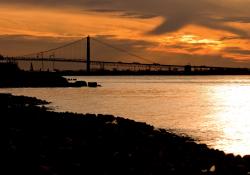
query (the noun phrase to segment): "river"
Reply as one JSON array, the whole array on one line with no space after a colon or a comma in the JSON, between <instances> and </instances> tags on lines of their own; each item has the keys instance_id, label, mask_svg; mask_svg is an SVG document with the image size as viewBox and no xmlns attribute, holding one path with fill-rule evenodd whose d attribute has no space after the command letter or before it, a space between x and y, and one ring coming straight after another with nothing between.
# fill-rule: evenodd
<instances>
[{"instance_id":1,"label":"river","mask_svg":"<svg viewBox=\"0 0 250 175\"><path fill-rule=\"evenodd\" d=\"M145 122L159 128L164 128L173 132L190 136L198 142L207 144L209 147L222 150L228 153L232 153L242 155L250 154L250 76L94 76L86 77L83 76L79 77L68 77L75 78L79 80L96 81L102 85L102 87L94 88L82 87L84 88L21 88L17 89L13 88L4 89L0 89L0 92L7 92L16 95L22 95L35 97L52 102L50 105L55 111L67 111L81 113L111 114L117 116Z\"/></svg>"}]
</instances>

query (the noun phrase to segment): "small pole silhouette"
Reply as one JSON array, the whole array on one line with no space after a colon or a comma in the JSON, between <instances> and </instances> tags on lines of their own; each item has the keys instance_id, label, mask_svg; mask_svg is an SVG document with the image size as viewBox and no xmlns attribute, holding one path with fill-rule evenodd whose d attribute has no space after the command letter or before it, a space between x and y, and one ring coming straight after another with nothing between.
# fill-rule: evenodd
<instances>
[{"instance_id":1,"label":"small pole silhouette","mask_svg":"<svg viewBox=\"0 0 250 175\"><path fill-rule=\"evenodd\" d=\"M44 57L43 52L41 52L42 64L42 71L44 71Z\"/></svg>"},{"instance_id":2,"label":"small pole silhouette","mask_svg":"<svg viewBox=\"0 0 250 175\"><path fill-rule=\"evenodd\" d=\"M87 53L86 57L87 55L86 60L86 69L87 73L90 73L90 68L91 70L90 65L90 50L91 52L90 43L90 36L87 36Z\"/></svg>"},{"instance_id":3,"label":"small pole silhouette","mask_svg":"<svg viewBox=\"0 0 250 175\"><path fill-rule=\"evenodd\" d=\"M30 72L33 72L34 70L32 62L31 61L30 68Z\"/></svg>"}]
</instances>

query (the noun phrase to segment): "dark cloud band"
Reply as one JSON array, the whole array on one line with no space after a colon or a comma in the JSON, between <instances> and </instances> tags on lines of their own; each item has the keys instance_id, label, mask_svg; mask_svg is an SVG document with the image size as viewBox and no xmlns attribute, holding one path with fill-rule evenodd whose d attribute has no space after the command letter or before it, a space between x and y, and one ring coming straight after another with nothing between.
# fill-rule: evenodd
<instances>
[{"instance_id":1,"label":"dark cloud band","mask_svg":"<svg viewBox=\"0 0 250 175\"><path fill-rule=\"evenodd\" d=\"M248 0L199 0L152 0L82 0L29 0L22 1L18 0L8 0L8 2L0 2L1 3L9 4L16 3L24 5L42 6L57 7L57 8L70 6L74 8L94 11L100 13L118 13L122 16L136 18L149 18L159 16L165 18L164 22L160 25L155 27L155 29L149 33L152 34L160 34L174 32L184 27L189 24L194 24L218 30L223 30L244 38L249 38L249 33L242 29L230 26L226 23L231 22L250 23L250 13L248 9L249 5L250 5Z\"/></svg>"}]
</instances>

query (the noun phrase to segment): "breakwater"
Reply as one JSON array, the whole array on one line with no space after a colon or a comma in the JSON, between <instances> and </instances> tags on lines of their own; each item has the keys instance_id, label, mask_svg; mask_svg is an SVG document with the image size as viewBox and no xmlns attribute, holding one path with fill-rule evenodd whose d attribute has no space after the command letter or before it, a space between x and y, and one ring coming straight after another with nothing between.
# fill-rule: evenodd
<instances>
[{"instance_id":1,"label":"breakwater","mask_svg":"<svg viewBox=\"0 0 250 175\"><path fill-rule=\"evenodd\" d=\"M207 145L196 144L191 138L178 136L162 129L158 129L144 123L137 122L119 117L115 117L110 115L104 115L64 113L57 113L52 111L48 111L43 105L48 103L34 98L12 96L9 94L0 94L1 122L4 126L4 133L7 137L7 151L8 157L6 161L9 174L69 174L73 175L78 174L178 174L238 174L249 174L250 170L250 156L241 157L230 154L226 154L221 151L207 148Z\"/></svg>"}]
</instances>

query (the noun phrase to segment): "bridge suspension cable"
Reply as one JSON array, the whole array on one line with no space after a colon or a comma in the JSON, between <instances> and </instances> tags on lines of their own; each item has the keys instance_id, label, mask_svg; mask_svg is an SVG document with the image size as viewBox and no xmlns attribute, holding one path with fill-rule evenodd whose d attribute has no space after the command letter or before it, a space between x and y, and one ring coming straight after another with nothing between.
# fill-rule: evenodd
<instances>
[{"instance_id":1,"label":"bridge suspension cable","mask_svg":"<svg viewBox=\"0 0 250 175\"><path fill-rule=\"evenodd\" d=\"M94 46L92 50L91 48L90 36L88 36L58 47L29 54L13 58L13 59L21 61L36 61L41 64L41 70L45 70L44 68L48 67L49 62L52 62L52 69L55 70L55 62L81 63L84 63L86 66L86 71L89 72L91 71L90 65L93 65L93 69L96 69L96 67L100 67L100 69L104 69L104 67L108 66L112 68L121 66L129 68L129 67L142 66L141 62L144 62L145 66L148 67L145 63L150 64L154 64L152 60L146 58L130 52L125 49L118 47L96 38L91 38L94 42L95 41L106 48L100 49L98 46ZM91 49L93 53L101 54L101 60L97 60L97 58L91 56ZM112 55L108 61L104 60L105 55ZM111 48L111 52L102 52L107 48ZM122 53L124 53L126 57L123 60L121 57ZM139 60L139 62L135 62L134 59ZM118 51L119 53L117 54L113 51ZM130 59L133 61L128 61Z\"/></svg>"},{"instance_id":2,"label":"bridge suspension cable","mask_svg":"<svg viewBox=\"0 0 250 175\"><path fill-rule=\"evenodd\" d=\"M55 48L42 51L36 52L33 53L20 56L17 57L24 58L36 58L40 57L45 58L66 58L64 57L71 58L76 58L81 59L83 58L84 42L85 38L83 38L78 40Z\"/></svg>"},{"instance_id":3,"label":"bridge suspension cable","mask_svg":"<svg viewBox=\"0 0 250 175\"><path fill-rule=\"evenodd\" d=\"M117 47L107 43L103 41L99 40L95 38L92 38L92 40L97 41L99 43L108 47L116 50L120 52L126 53L126 54L131 56L134 57L139 58L137 59L145 61L149 63L153 63L152 60L150 60L146 58L135 54L128 51L124 49L120 48Z\"/></svg>"}]
</instances>

